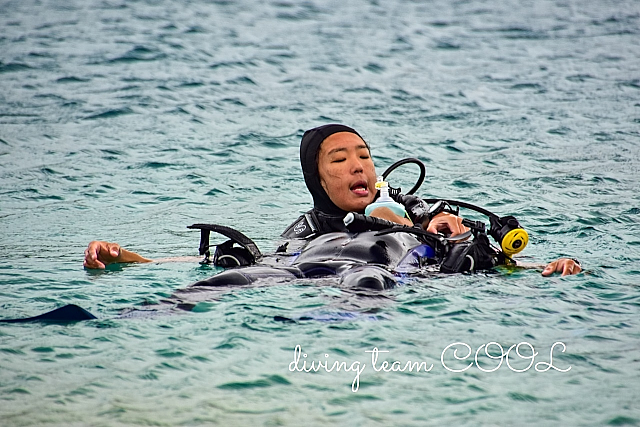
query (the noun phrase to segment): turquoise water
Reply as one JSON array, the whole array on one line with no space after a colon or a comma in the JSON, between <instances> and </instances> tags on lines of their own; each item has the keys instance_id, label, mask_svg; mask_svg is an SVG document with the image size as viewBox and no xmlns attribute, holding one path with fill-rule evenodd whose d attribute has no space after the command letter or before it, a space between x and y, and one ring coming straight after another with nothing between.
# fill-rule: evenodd
<instances>
[{"instance_id":1,"label":"turquoise water","mask_svg":"<svg viewBox=\"0 0 640 427\"><path fill-rule=\"evenodd\" d=\"M3 318L32 316L72 302L99 316L99 320L63 325L0 325L0 416L3 425L506 425L640 425L640 331L640 240L638 187L640 180L640 6L637 1L315 1L128 1L0 1L0 302ZM82 269L83 250L91 239L112 240L150 257L197 255L198 233L185 228L196 221L230 225L253 237L263 252L273 251L280 232L311 204L298 164L298 143L304 130L326 122L341 122L359 129L370 144L380 171L402 157L415 156L427 163L427 178L419 195L463 199L518 218L532 237L523 255L527 261L546 262L561 256L579 257L588 272L577 276L544 278L535 270L413 279L377 297L356 295L330 281L279 283L222 292L189 313L122 319L121 312L159 302L216 270L191 263L135 265L95 272ZM345 362L345 368L362 369L357 392L352 391L355 371L299 372L292 365L297 344L310 361ZM531 347L520 345L521 359L511 350L509 364L483 356L484 345L496 342L506 351L514 344L528 342L537 354L529 369ZM383 361L424 362L431 371L378 372ZM393 173L394 182L408 189L417 172L409 167ZM473 354L456 361L450 344L465 343ZM461 373L476 352L480 350L478 364ZM375 370L372 363L373 348L381 352ZM493 358L501 353L497 344L489 345ZM553 348L553 369L545 370ZM470 352L459 344L457 356Z\"/></svg>"}]
</instances>

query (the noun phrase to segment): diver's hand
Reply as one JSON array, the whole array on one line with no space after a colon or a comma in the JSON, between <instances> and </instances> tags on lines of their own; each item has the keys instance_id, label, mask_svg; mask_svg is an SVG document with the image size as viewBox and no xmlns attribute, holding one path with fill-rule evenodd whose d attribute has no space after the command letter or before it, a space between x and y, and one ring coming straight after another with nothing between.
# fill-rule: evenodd
<instances>
[{"instance_id":1,"label":"diver's hand","mask_svg":"<svg viewBox=\"0 0 640 427\"><path fill-rule=\"evenodd\" d=\"M92 269L104 269L106 265L113 263L146 262L151 262L151 260L145 258L136 253L121 248L119 244L102 241L91 241L85 251L84 266L84 267Z\"/></svg>"},{"instance_id":2,"label":"diver's hand","mask_svg":"<svg viewBox=\"0 0 640 427\"><path fill-rule=\"evenodd\" d=\"M91 241L84 253L85 255L83 264L85 268L104 269L106 265L117 261L121 251L120 245L103 241Z\"/></svg>"},{"instance_id":3,"label":"diver's hand","mask_svg":"<svg viewBox=\"0 0 640 427\"><path fill-rule=\"evenodd\" d=\"M462 225L462 218L447 212L443 212L438 214L430 221L425 229L429 232L434 233L441 233L449 237L458 235L469 231L468 227Z\"/></svg>"},{"instance_id":4,"label":"diver's hand","mask_svg":"<svg viewBox=\"0 0 640 427\"><path fill-rule=\"evenodd\" d=\"M575 260L567 258L559 258L559 259L548 264L542 272L542 276L549 276L556 272L561 272L563 276L577 274L582 271L581 267Z\"/></svg>"}]
</instances>

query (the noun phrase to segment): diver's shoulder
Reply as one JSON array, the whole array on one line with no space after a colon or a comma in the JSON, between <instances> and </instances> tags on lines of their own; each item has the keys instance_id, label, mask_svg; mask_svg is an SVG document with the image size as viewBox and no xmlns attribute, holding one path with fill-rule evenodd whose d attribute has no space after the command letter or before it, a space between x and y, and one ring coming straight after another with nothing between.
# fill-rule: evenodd
<instances>
[{"instance_id":1,"label":"diver's shoulder","mask_svg":"<svg viewBox=\"0 0 640 427\"><path fill-rule=\"evenodd\" d=\"M280 236L284 239L311 239L317 236L333 232L343 232L348 231L344 223L344 215L340 215L328 214L314 208L301 215L290 225L285 230Z\"/></svg>"}]
</instances>

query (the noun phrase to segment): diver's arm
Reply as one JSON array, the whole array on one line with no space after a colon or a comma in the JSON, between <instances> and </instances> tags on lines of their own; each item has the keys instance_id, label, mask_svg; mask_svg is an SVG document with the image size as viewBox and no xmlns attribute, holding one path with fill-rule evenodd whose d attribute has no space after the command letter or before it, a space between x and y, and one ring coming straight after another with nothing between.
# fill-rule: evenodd
<instances>
[{"instance_id":1,"label":"diver's arm","mask_svg":"<svg viewBox=\"0 0 640 427\"><path fill-rule=\"evenodd\" d=\"M152 262L153 260L145 258L134 252L121 248L119 244L102 241L91 241L85 251L85 256L83 264L86 268L95 269L104 269L106 265L113 263L141 263Z\"/></svg>"},{"instance_id":2,"label":"diver's arm","mask_svg":"<svg viewBox=\"0 0 640 427\"><path fill-rule=\"evenodd\" d=\"M375 217L393 222L399 224L409 226L413 226L413 224L408 218L400 216L396 214L390 209L386 207L380 207L373 210L370 214L370 216Z\"/></svg>"}]
</instances>

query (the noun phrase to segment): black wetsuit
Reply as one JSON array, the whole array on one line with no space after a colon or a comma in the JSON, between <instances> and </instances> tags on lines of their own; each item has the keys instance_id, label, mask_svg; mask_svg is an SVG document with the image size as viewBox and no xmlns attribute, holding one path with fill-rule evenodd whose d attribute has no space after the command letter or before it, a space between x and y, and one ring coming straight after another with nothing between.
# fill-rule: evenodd
<instances>
[{"instance_id":1,"label":"black wetsuit","mask_svg":"<svg viewBox=\"0 0 640 427\"><path fill-rule=\"evenodd\" d=\"M434 251L424 247L425 243L420 237L409 233L380 234L375 231L366 231L358 233L349 232L343 221L344 216L340 214L328 214L315 208L302 215L281 234L285 242L280 252L265 258L262 264L230 269L203 281L195 283L192 287L242 285L250 284L261 278L283 279L306 278L315 278L331 276L338 277L341 284L350 287L362 287L378 289L385 289L395 286L397 277L394 273L405 272L413 266L421 265L420 258L435 256Z\"/></svg>"},{"instance_id":2,"label":"black wetsuit","mask_svg":"<svg viewBox=\"0 0 640 427\"><path fill-rule=\"evenodd\" d=\"M380 235L375 231L368 231L360 233L333 232L320 235L307 242L299 253L277 253L265 259L262 265L257 265L228 269L208 279L193 284L190 288L199 287L246 285L260 279L292 279L330 277L338 277L341 285L349 287L361 287L373 289L386 289L395 286L397 279L396 268L402 264L403 273L408 267L420 265L419 257L434 253L415 236L405 233L396 233Z\"/></svg>"}]
</instances>

